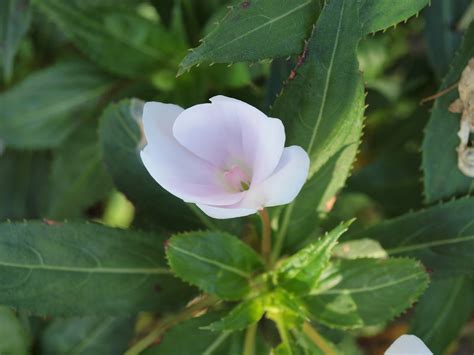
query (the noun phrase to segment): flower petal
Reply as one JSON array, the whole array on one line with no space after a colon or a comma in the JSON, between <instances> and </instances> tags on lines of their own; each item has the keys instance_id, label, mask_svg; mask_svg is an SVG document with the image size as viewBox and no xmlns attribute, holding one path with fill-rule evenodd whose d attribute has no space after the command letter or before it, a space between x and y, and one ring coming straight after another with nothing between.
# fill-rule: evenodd
<instances>
[{"instance_id":1,"label":"flower petal","mask_svg":"<svg viewBox=\"0 0 474 355\"><path fill-rule=\"evenodd\" d=\"M141 151L141 157L145 166L153 178L165 189L174 195L188 202L203 203L215 205L228 205L238 202L243 197L242 193L229 193L219 179L220 172L210 164L195 155L179 144L172 134L172 127L178 115L183 111L179 106L154 102L145 103L143 115L144 130L148 143L146 147Z\"/></svg>"},{"instance_id":2,"label":"flower petal","mask_svg":"<svg viewBox=\"0 0 474 355\"><path fill-rule=\"evenodd\" d=\"M258 211L254 209L241 208L234 206L213 206L201 204L196 204L204 213L213 218L220 219L225 219L241 217L246 216L253 214Z\"/></svg>"},{"instance_id":3,"label":"flower petal","mask_svg":"<svg viewBox=\"0 0 474 355\"><path fill-rule=\"evenodd\" d=\"M434 355L419 338L413 335L402 335L386 350L385 355Z\"/></svg>"},{"instance_id":4,"label":"flower petal","mask_svg":"<svg viewBox=\"0 0 474 355\"><path fill-rule=\"evenodd\" d=\"M280 159L283 150L285 137L283 125L280 120L269 118L259 110L239 100L220 96L211 98L212 103L193 106L182 113L177 119L173 128L174 135L179 142L195 154L219 168L225 170L232 168L232 165L242 163L251 170L252 183L257 183L265 179L274 170Z\"/></svg>"}]
</instances>

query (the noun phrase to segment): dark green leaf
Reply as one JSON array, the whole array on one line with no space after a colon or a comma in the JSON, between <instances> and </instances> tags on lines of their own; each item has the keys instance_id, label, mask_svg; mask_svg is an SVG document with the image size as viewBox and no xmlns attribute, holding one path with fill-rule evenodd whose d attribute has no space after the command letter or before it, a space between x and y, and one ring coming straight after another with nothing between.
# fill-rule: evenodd
<instances>
[{"instance_id":1,"label":"dark green leaf","mask_svg":"<svg viewBox=\"0 0 474 355\"><path fill-rule=\"evenodd\" d=\"M348 228L352 221L350 221L340 225L316 241L302 249L284 261L281 266L277 269L278 281L279 285L284 288L293 293L300 294L306 294L311 290L315 288L322 273L328 265L333 250L339 238Z\"/></svg>"},{"instance_id":2,"label":"dark green leaf","mask_svg":"<svg viewBox=\"0 0 474 355\"><path fill-rule=\"evenodd\" d=\"M97 126L96 122L89 121L84 123L75 133L54 152L54 159L52 164L51 187L51 196L49 210L47 214L49 218L56 219L79 217L84 210L107 196L110 192L112 188L112 182L103 165L98 142Z\"/></svg>"},{"instance_id":3,"label":"dark green leaf","mask_svg":"<svg viewBox=\"0 0 474 355\"><path fill-rule=\"evenodd\" d=\"M182 200L176 198L159 186L146 170L139 156L139 152L143 145L143 136L140 128L143 105L139 100L125 100L116 104L112 104L106 109L101 118L99 133L103 157L108 171L114 181L115 186L133 202L136 208L136 216L135 223L141 227L152 228L166 228L175 231L187 230L200 227L201 223Z\"/></svg>"},{"instance_id":4,"label":"dark green leaf","mask_svg":"<svg viewBox=\"0 0 474 355\"><path fill-rule=\"evenodd\" d=\"M16 86L0 95L0 106L2 110L0 117L0 139L4 141L7 146L22 148L43 148L57 146L78 126L84 117L85 105L89 107L114 84L112 79L105 75L90 64L84 62L74 61L76 62L61 63L35 73Z\"/></svg>"},{"instance_id":5,"label":"dark green leaf","mask_svg":"<svg viewBox=\"0 0 474 355\"><path fill-rule=\"evenodd\" d=\"M474 179L466 176L458 169L458 155L456 149L460 142L457 132L459 131L461 115L449 112L448 107L459 95L457 90L453 90L435 100L430 120L425 130L425 135L423 145L423 158L424 186L425 198L428 203L461 195L471 194L474 190ZM451 63L451 68L441 84L440 91L459 81L462 72L467 65L470 58L474 57L474 23L472 23L466 32L460 50Z\"/></svg>"},{"instance_id":6,"label":"dark green leaf","mask_svg":"<svg viewBox=\"0 0 474 355\"><path fill-rule=\"evenodd\" d=\"M427 266L436 270L438 274L442 274L450 276L454 274L466 274L473 275L474 241L474 198L465 198L460 200L451 202L380 223L363 231L347 234L351 239L370 238L378 241L389 255L407 255L421 260Z\"/></svg>"},{"instance_id":7,"label":"dark green leaf","mask_svg":"<svg viewBox=\"0 0 474 355\"><path fill-rule=\"evenodd\" d=\"M342 260L333 264L331 268L324 274L319 288L315 289L312 294L304 298L309 311L312 315L313 319L330 327L347 329L379 324L390 320L412 305L426 288L428 284L428 276L419 263L408 259L359 259L355 260Z\"/></svg>"},{"instance_id":8,"label":"dark green leaf","mask_svg":"<svg viewBox=\"0 0 474 355\"><path fill-rule=\"evenodd\" d=\"M191 52L180 64L180 74L195 65L204 62L227 63L227 62L254 61L266 58L283 57L300 52L303 47L303 40L308 34L320 9L319 0L256 0L252 1L244 1L231 7L227 14L210 34L204 38L202 44Z\"/></svg>"},{"instance_id":9,"label":"dark green leaf","mask_svg":"<svg viewBox=\"0 0 474 355\"><path fill-rule=\"evenodd\" d=\"M240 299L247 295L251 289L250 283L254 273L262 269L263 265L261 258L255 251L234 236L221 232L206 231L186 233L173 236L168 243L166 252L170 267L175 274L184 280L199 287L206 292L216 295L224 299L235 300Z\"/></svg>"},{"instance_id":10,"label":"dark green leaf","mask_svg":"<svg viewBox=\"0 0 474 355\"><path fill-rule=\"evenodd\" d=\"M0 303L27 310L35 314L68 315L98 315L129 314L144 310L158 310L165 311L180 306L190 298L191 290L172 276L165 263L162 241L157 235L109 228L100 225L84 223L62 223L56 224L36 222L27 223L8 223L0 224L0 278L2 282L0 297Z\"/></svg>"},{"instance_id":11,"label":"dark green leaf","mask_svg":"<svg viewBox=\"0 0 474 355\"><path fill-rule=\"evenodd\" d=\"M4 220L8 219L15 220L27 218L35 218L44 216L47 205L47 200L49 188L49 176L50 160L47 152L17 151L8 149L0 157L0 220Z\"/></svg>"},{"instance_id":12,"label":"dark green leaf","mask_svg":"<svg viewBox=\"0 0 474 355\"><path fill-rule=\"evenodd\" d=\"M130 341L133 335L134 324L134 320L130 318L92 317L84 317L80 318L73 318L59 319L55 320L47 327L42 336L41 345L42 353L50 355L74 354L89 355L110 355L123 354L127 349Z\"/></svg>"},{"instance_id":13,"label":"dark green leaf","mask_svg":"<svg viewBox=\"0 0 474 355\"><path fill-rule=\"evenodd\" d=\"M456 277L452 278L434 279L425 293L421 298L416 307L413 321L410 333L414 334L421 338L431 350L436 354L442 354L446 353L448 346L458 337L461 330L469 318L474 306L474 288L473 280L466 277Z\"/></svg>"},{"instance_id":14,"label":"dark green leaf","mask_svg":"<svg viewBox=\"0 0 474 355\"><path fill-rule=\"evenodd\" d=\"M304 60L300 59L302 65L295 70L295 76L284 88L282 94L276 101L271 115L283 119L287 135L287 141L289 145L295 144L303 147L309 154L311 161L309 180L295 201L285 209L279 233L284 235L289 227L290 240L308 237L314 227L316 212L324 210L325 204L343 186L348 175L357 151L362 129L364 105L364 91L362 79L358 69L356 50L361 34L358 27L358 7L356 1L340 0L332 0L322 11L313 34L309 42Z\"/></svg>"},{"instance_id":15,"label":"dark green leaf","mask_svg":"<svg viewBox=\"0 0 474 355\"><path fill-rule=\"evenodd\" d=\"M82 51L106 70L122 75L132 77L149 75L151 71L173 62L177 55L181 55L184 46L172 33L168 32L158 24L144 18L130 10L118 9L117 7L85 8L71 2L65 2L61 0L35 0L34 3L62 29L66 34Z\"/></svg>"},{"instance_id":16,"label":"dark green leaf","mask_svg":"<svg viewBox=\"0 0 474 355\"><path fill-rule=\"evenodd\" d=\"M0 353L8 355L25 355L29 354L30 341L28 338L26 330L22 326L20 321L12 310L4 306L0 306Z\"/></svg>"},{"instance_id":17,"label":"dark green leaf","mask_svg":"<svg viewBox=\"0 0 474 355\"><path fill-rule=\"evenodd\" d=\"M3 77L6 82L10 81L13 71L14 60L17 50L22 39L28 30L31 20L31 10L28 2L23 0L2 0L0 3L0 63L3 67Z\"/></svg>"}]
</instances>

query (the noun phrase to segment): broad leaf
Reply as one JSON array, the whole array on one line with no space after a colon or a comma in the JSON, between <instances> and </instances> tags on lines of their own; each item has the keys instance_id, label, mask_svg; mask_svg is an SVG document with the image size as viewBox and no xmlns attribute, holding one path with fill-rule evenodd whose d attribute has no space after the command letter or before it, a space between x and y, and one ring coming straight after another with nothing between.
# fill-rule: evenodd
<instances>
[{"instance_id":1,"label":"broad leaf","mask_svg":"<svg viewBox=\"0 0 474 355\"><path fill-rule=\"evenodd\" d=\"M180 65L180 74L195 65L204 62L227 63L227 62L254 61L266 58L284 57L301 51L303 47L303 39L306 38L320 10L320 0L255 0L253 1L243 1L230 7L227 14L210 34L204 38L201 45L186 56Z\"/></svg>"},{"instance_id":2,"label":"broad leaf","mask_svg":"<svg viewBox=\"0 0 474 355\"><path fill-rule=\"evenodd\" d=\"M34 314L45 315L98 315L129 314L144 310L155 310L166 311L180 306L188 300L192 291L172 276L165 263L162 241L159 236L138 232L108 228L100 225L84 223L53 223L29 222L27 223L8 223L0 224L0 277L2 281L0 296L0 303L27 310Z\"/></svg>"},{"instance_id":3,"label":"broad leaf","mask_svg":"<svg viewBox=\"0 0 474 355\"><path fill-rule=\"evenodd\" d=\"M0 2L0 63L3 68L3 77L6 82L9 82L13 73L13 69L14 59L20 43L29 28L31 20L31 10L28 2L21 0L4 0Z\"/></svg>"},{"instance_id":4,"label":"broad leaf","mask_svg":"<svg viewBox=\"0 0 474 355\"><path fill-rule=\"evenodd\" d=\"M342 260L333 264L331 268L324 274L320 286L309 295L304 300L314 320L322 323L330 327L347 329L379 324L391 320L413 304L426 288L428 284L428 276L419 263L408 259L359 259L355 260Z\"/></svg>"},{"instance_id":5,"label":"broad leaf","mask_svg":"<svg viewBox=\"0 0 474 355\"><path fill-rule=\"evenodd\" d=\"M473 280L465 277L436 279L432 281L429 287L418 303L415 312L410 333L419 336L435 354L442 354L446 353L448 347L459 335L463 327L468 320L474 308L474 285Z\"/></svg>"},{"instance_id":6,"label":"broad leaf","mask_svg":"<svg viewBox=\"0 0 474 355\"><path fill-rule=\"evenodd\" d=\"M112 182L103 165L98 142L97 123L89 120L82 125L75 133L54 152L54 159L52 164L51 183L51 193L49 209L47 214L49 218L58 219L75 217L79 217L85 209L104 198L109 194L112 188Z\"/></svg>"},{"instance_id":7,"label":"broad leaf","mask_svg":"<svg viewBox=\"0 0 474 355\"><path fill-rule=\"evenodd\" d=\"M323 271L327 267L334 248L339 238L348 228L352 221L350 221L340 225L316 241L302 249L284 261L281 266L277 269L278 284L282 287L293 293L300 294L305 294L315 288Z\"/></svg>"},{"instance_id":8,"label":"broad leaf","mask_svg":"<svg viewBox=\"0 0 474 355\"><path fill-rule=\"evenodd\" d=\"M99 132L102 154L108 173L112 176L115 186L122 192L134 203L136 210L135 224L148 228L165 228L176 231L198 228L202 225L197 218L183 201L173 196L162 188L156 182L149 174L141 161L139 153L143 146L143 135L141 129L141 121L143 105L139 100L124 100L116 104L110 104L101 117Z\"/></svg>"},{"instance_id":9,"label":"broad leaf","mask_svg":"<svg viewBox=\"0 0 474 355\"><path fill-rule=\"evenodd\" d=\"M4 306L0 306L0 353L3 354L22 355L26 355L30 353L30 340L25 329L24 328L14 312L9 308Z\"/></svg>"},{"instance_id":10,"label":"broad leaf","mask_svg":"<svg viewBox=\"0 0 474 355\"><path fill-rule=\"evenodd\" d=\"M334 249L333 256L340 258L347 259L372 258L385 258L388 256L386 252L377 241L371 239L364 238L345 242L337 245Z\"/></svg>"},{"instance_id":11,"label":"broad leaf","mask_svg":"<svg viewBox=\"0 0 474 355\"><path fill-rule=\"evenodd\" d=\"M49 189L49 178L50 162L49 153L42 151L18 151L7 149L0 157L0 221L8 219L15 220L27 218L35 218L44 216L47 205Z\"/></svg>"},{"instance_id":12,"label":"broad leaf","mask_svg":"<svg viewBox=\"0 0 474 355\"><path fill-rule=\"evenodd\" d=\"M19 148L45 148L59 145L79 124L84 117L85 105L89 106L97 101L99 97L112 87L114 81L92 65L84 62L76 61L58 64L51 67L32 74L23 81L4 93L0 94L0 106L2 110L0 117L0 139L4 141L6 145Z\"/></svg>"},{"instance_id":13,"label":"broad leaf","mask_svg":"<svg viewBox=\"0 0 474 355\"><path fill-rule=\"evenodd\" d=\"M122 75L133 77L149 75L152 71L175 61L173 57L182 53L183 45L174 35L167 31L158 24L144 18L130 10L124 10L112 6L97 8L82 7L72 2L65 2L61 0L35 0L34 3L62 29L65 33L82 51L106 70Z\"/></svg>"},{"instance_id":14,"label":"broad leaf","mask_svg":"<svg viewBox=\"0 0 474 355\"><path fill-rule=\"evenodd\" d=\"M79 318L74 318L58 319L49 324L42 335L41 340L41 347L42 353L51 355L74 354L95 354L108 355L123 354L127 349L133 335L134 323L134 319L124 317L120 318L104 317L83 317Z\"/></svg>"},{"instance_id":15,"label":"broad leaf","mask_svg":"<svg viewBox=\"0 0 474 355\"><path fill-rule=\"evenodd\" d=\"M449 112L448 107L459 95L457 90L453 90L435 100L429 123L426 127L422 150L423 156L424 188L426 202L431 203L439 200L472 193L474 189L474 179L466 176L458 169L458 155L456 149L460 142L457 132L459 131L461 115ZM470 58L474 57L474 23L472 23L466 32L460 50L451 63L451 68L445 77L440 88L442 90L456 83L460 78L462 72L467 65Z\"/></svg>"},{"instance_id":16,"label":"broad leaf","mask_svg":"<svg viewBox=\"0 0 474 355\"><path fill-rule=\"evenodd\" d=\"M311 161L309 180L295 201L287 207L284 213L279 233L284 235L289 227L291 240L308 237L314 227L316 212L324 210L325 204L343 185L349 173L357 151L362 129L364 105L364 92L362 79L358 67L356 51L361 34L358 25L358 10L357 1L341 0L333 0L326 5L319 18L312 36L308 44L305 58L298 60L303 63L294 71L294 78L290 80L277 100L272 111L272 116L282 118L287 134L287 144L302 146L309 154Z\"/></svg>"},{"instance_id":17,"label":"broad leaf","mask_svg":"<svg viewBox=\"0 0 474 355\"><path fill-rule=\"evenodd\" d=\"M252 249L234 236L221 232L203 231L205 232L193 232L175 235L168 241L166 252L170 267L177 276L209 293L214 294L224 299L235 300L243 298L250 292L252 278L256 272L261 270L263 266L260 256Z\"/></svg>"},{"instance_id":18,"label":"broad leaf","mask_svg":"<svg viewBox=\"0 0 474 355\"><path fill-rule=\"evenodd\" d=\"M380 223L363 231L353 233L349 232L347 236L352 239L365 238L370 238L378 241L389 255L399 256L406 255L420 259L428 267L436 270L438 274L449 276L460 274L474 275L473 265L474 251L474 198L466 198L451 202Z\"/></svg>"}]
</instances>

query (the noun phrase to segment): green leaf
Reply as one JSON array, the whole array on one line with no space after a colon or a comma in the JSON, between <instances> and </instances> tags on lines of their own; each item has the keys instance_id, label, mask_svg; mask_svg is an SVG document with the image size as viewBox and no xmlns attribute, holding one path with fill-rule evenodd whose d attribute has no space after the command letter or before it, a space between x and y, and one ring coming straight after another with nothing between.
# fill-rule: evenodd
<instances>
[{"instance_id":1,"label":"green leaf","mask_svg":"<svg viewBox=\"0 0 474 355\"><path fill-rule=\"evenodd\" d=\"M133 99L121 101L117 104L112 104L107 107L100 120L99 135L103 158L108 172L112 177L116 188L122 192L134 203L136 210L135 224L148 229L165 228L175 231L187 230L201 227L202 225L197 218L183 201L173 196L159 186L149 174L140 159L139 152L143 145L143 136L140 128L143 105L140 101Z\"/></svg>"},{"instance_id":2,"label":"green leaf","mask_svg":"<svg viewBox=\"0 0 474 355\"><path fill-rule=\"evenodd\" d=\"M0 117L0 139L4 141L6 145L19 148L44 148L58 146L80 123L85 116L86 106L91 107L113 84L112 79L105 75L92 65L84 62L76 61L66 63L56 64L51 67L32 74L16 86L0 95L0 106L2 110Z\"/></svg>"},{"instance_id":3,"label":"green leaf","mask_svg":"<svg viewBox=\"0 0 474 355\"><path fill-rule=\"evenodd\" d=\"M41 340L41 347L42 353L51 355L74 354L92 354L110 355L121 354L125 352L133 335L134 323L133 319L124 317L120 318L104 317L93 317L89 317L58 319L48 325L43 334Z\"/></svg>"},{"instance_id":4,"label":"green leaf","mask_svg":"<svg viewBox=\"0 0 474 355\"><path fill-rule=\"evenodd\" d=\"M370 258L385 258L388 256L385 250L381 247L380 243L371 239L364 238L360 239L344 242L338 245L334 249L333 256L339 258L347 259Z\"/></svg>"},{"instance_id":5,"label":"green leaf","mask_svg":"<svg viewBox=\"0 0 474 355\"><path fill-rule=\"evenodd\" d=\"M4 306L0 306L0 354L25 355L29 354L30 341L28 338L26 330L22 326L20 321L15 314L10 308Z\"/></svg>"},{"instance_id":6,"label":"green leaf","mask_svg":"<svg viewBox=\"0 0 474 355\"><path fill-rule=\"evenodd\" d=\"M259 255L236 237L222 232L204 231L206 232L194 232L179 234L172 237L167 245L166 254L172 271L182 279L200 288L204 291L229 300L238 300L248 295L251 290L251 283L253 275L262 269L263 263Z\"/></svg>"},{"instance_id":7,"label":"green leaf","mask_svg":"<svg viewBox=\"0 0 474 355\"><path fill-rule=\"evenodd\" d=\"M2 281L2 291L0 295L0 303L26 310L38 315L109 315L134 313L145 310L153 310L166 311L180 306L190 298L192 291L172 276L166 265L162 243L158 235L139 232L109 228L100 225L84 223L56 223L27 222L29 223L8 223L0 224L0 277Z\"/></svg>"},{"instance_id":8,"label":"green leaf","mask_svg":"<svg viewBox=\"0 0 474 355\"><path fill-rule=\"evenodd\" d=\"M319 287L313 290L312 294L303 299L313 319L330 327L348 329L380 324L391 320L413 304L426 288L428 284L428 276L419 263L408 259L358 259L356 260L343 260L336 262L324 274Z\"/></svg>"},{"instance_id":9,"label":"green leaf","mask_svg":"<svg viewBox=\"0 0 474 355\"><path fill-rule=\"evenodd\" d=\"M308 313L305 305L299 297L289 292L282 288L278 287L272 292L267 295L265 308L266 312L266 317L273 320L277 323L281 320L288 328L296 327L300 327L304 320L308 320Z\"/></svg>"},{"instance_id":10,"label":"green leaf","mask_svg":"<svg viewBox=\"0 0 474 355\"><path fill-rule=\"evenodd\" d=\"M414 213L380 223L365 230L353 233L349 232L347 235L349 239L370 238L378 241L388 254L397 256L402 255L418 258L428 267L445 276L452 276L458 274L474 275L473 271L472 262L474 255L474 198L463 198L463 199L436 206Z\"/></svg>"},{"instance_id":11,"label":"green leaf","mask_svg":"<svg viewBox=\"0 0 474 355\"><path fill-rule=\"evenodd\" d=\"M303 47L303 40L308 34L320 10L320 0L255 0L241 2L232 6L226 15L209 35L204 38L202 44L185 57L180 65L179 74L202 62L229 63L243 61L255 61L267 58L284 57L301 51Z\"/></svg>"},{"instance_id":12,"label":"green leaf","mask_svg":"<svg viewBox=\"0 0 474 355\"><path fill-rule=\"evenodd\" d=\"M54 153L54 159L52 164L51 183L51 196L49 210L47 214L49 218L56 219L79 217L86 208L103 199L111 192L112 186L112 182L103 165L98 142L97 126L96 122L87 121L63 143Z\"/></svg>"},{"instance_id":13,"label":"green leaf","mask_svg":"<svg viewBox=\"0 0 474 355\"><path fill-rule=\"evenodd\" d=\"M13 69L14 59L20 43L28 30L31 22L31 10L28 2L21 0L3 0L0 4L0 63L3 68L3 77L5 82L9 82L13 73Z\"/></svg>"},{"instance_id":14,"label":"green leaf","mask_svg":"<svg viewBox=\"0 0 474 355\"><path fill-rule=\"evenodd\" d=\"M35 0L34 3L63 30L68 37L87 55L105 69L117 74L131 77L144 76L157 69L176 61L177 56L181 55L184 45L172 33L167 31L158 24L144 18L140 16L132 10L120 9L114 6L97 8L85 8L71 2L65 2L61 0Z\"/></svg>"},{"instance_id":15,"label":"green leaf","mask_svg":"<svg viewBox=\"0 0 474 355\"><path fill-rule=\"evenodd\" d=\"M47 205L49 189L49 180L50 160L47 152L39 151L18 151L7 149L0 157L0 221L8 219L15 220L27 218L35 218L43 216Z\"/></svg>"},{"instance_id":16,"label":"green leaf","mask_svg":"<svg viewBox=\"0 0 474 355\"><path fill-rule=\"evenodd\" d=\"M353 221L349 221L338 226L315 242L302 249L284 261L276 271L278 279L278 284L282 287L293 293L301 295L306 294L317 285L322 273L328 265L333 250L339 238L348 228Z\"/></svg>"},{"instance_id":17,"label":"green leaf","mask_svg":"<svg viewBox=\"0 0 474 355\"><path fill-rule=\"evenodd\" d=\"M286 208L278 235L285 235L289 227L289 241L294 242L296 238L307 238L314 228L316 212L324 210L325 204L344 184L356 155L363 125L364 91L362 79L358 69L356 50L361 34L358 27L358 10L357 1L333 0L323 9L307 47L307 53L301 65L295 69L295 76L284 88L281 96L277 98L271 116L281 118L285 125L288 145L300 145L307 151L311 160L309 180L295 201Z\"/></svg>"},{"instance_id":18,"label":"green leaf","mask_svg":"<svg viewBox=\"0 0 474 355\"><path fill-rule=\"evenodd\" d=\"M473 1L469 0L460 0L456 1L444 0L431 0L431 4L424 12L424 16L426 24L424 33L426 40L428 57L434 70L438 78L442 78L447 72L449 68L449 64L458 48L461 41L462 35L458 30L455 25L460 19L469 5Z\"/></svg>"},{"instance_id":19,"label":"green leaf","mask_svg":"<svg viewBox=\"0 0 474 355\"><path fill-rule=\"evenodd\" d=\"M434 279L427 290L418 303L415 312L410 333L419 336L435 354L442 354L446 353L448 346L459 336L462 329L470 317L471 312L474 308L474 287L472 279L464 277L456 277L452 278Z\"/></svg>"},{"instance_id":20,"label":"green leaf","mask_svg":"<svg viewBox=\"0 0 474 355\"><path fill-rule=\"evenodd\" d=\"M460 142L457 132L459 131L461 115L449 112L448 107L459 95L457 90L452 90L435 101L429 122L426 127L422 150L424 179L424 186L425 198L427 203L462 195L471 194L474 190L474 179L466 176L458 169L458 157L456 149ZM474 57L474 22L466 31L460 50L451 63L451 68L445 77L440 88L442 90L456 83L460 78L462 72L467 65L470 58Z\"/></svg>"},{"instance_id":21,"label":"green leaf","mask_svg":"<svg viewBox=\"0 0 474 355\"><path fill-rule=\"evenodd\" d=\"M265 296L259 296L242 302L221 319L205 327L207 329L214 331L240 331L257 322L261 319L265 311L265 306L266 300Z\"/></svg>"}]
</instances>

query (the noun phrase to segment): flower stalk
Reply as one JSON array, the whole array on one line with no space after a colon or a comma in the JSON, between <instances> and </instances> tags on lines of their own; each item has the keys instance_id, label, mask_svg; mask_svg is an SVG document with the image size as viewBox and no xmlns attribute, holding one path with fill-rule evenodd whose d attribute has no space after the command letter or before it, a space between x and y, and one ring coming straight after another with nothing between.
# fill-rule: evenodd
<instances>
[{"instance_id":1,"label":"flower stalk","mask_svg":"<svg viewBox=\"0 0 474 355\"><path fill-rule=\"evenodd\" d=\"M271 267L270 257L271 253L271 228L269 215L267 209L263 208L262 210L259 210L259 215L261 219L262 227L262 233L261 250L262 256L267 266Z\"/></svg>"}]
</instances>

